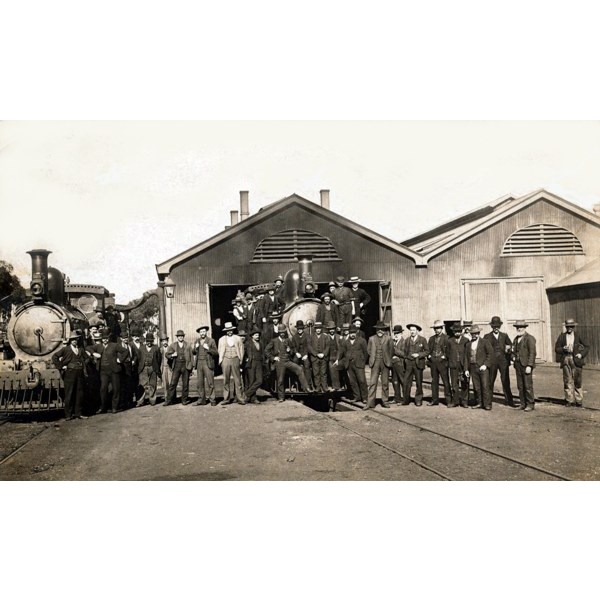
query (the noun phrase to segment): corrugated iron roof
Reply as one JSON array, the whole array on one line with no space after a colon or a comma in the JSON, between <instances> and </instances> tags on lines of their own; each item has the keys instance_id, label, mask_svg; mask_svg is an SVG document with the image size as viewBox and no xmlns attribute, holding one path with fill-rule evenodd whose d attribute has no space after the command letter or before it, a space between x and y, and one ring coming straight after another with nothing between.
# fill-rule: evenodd
<instances>
[{"instance_id":1,"label":"corrugated iron roof","mask_svg":"<svg viewBox=\"0 0 600 600\"><path fill-rule=\"evenodd\" d=\"M558 282L548 287L547 289L553 289L587 285L600 283L600 258L598 258L564 278Z\"/></svg>"}]
</instances>

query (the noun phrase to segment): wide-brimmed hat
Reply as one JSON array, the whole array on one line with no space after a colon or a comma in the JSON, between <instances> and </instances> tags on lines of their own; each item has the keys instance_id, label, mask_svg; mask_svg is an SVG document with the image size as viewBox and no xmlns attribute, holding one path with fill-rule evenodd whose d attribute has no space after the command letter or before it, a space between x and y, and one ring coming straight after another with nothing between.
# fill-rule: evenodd
<instances>
[{"instance_id":1,"label":"wide-brimmed hat","mask_svg":"<svg viewBox=\"0 0 600 600\"><path fill-rule=\"evenodd\" d=\"M249 292L245 294L245 299L248 300L252 300L254 299L254 295L251 293Z\"/></svg>"},{"instance_id":2,"label":"wide-brimmed hat","mask_svg":"<svg viewBox=\"0 0 600 600\"><path fill-rule=\"evenodd\" d=\"M565 327L570 326L577 326L578 324L575 320L575 319L570 318L565 320L564 325Z\"/></svg>"},{"instance_id":3,"label":"wide-brimmed hat","mask_svg":"<svg viewBox=\"0 0 600 600\"><path fill-rule=\"evenodd\" d=\"M199 333L203 330L209 331L209 326L207 325L202 325L196 329L196 332Z\"/></svg>"},{"instance_id":4,"label":"wide-brimmed hat","mask_svg":"<svg viewBox=\"0 0 600 600\"><path fill-rule=\"evenodd\" d=\"M473 321L471 320L464 320L463 323L463 327L471 327L473 325Z\"/></svg>"},{"instance_id":5,"label":"wide-brimmed hat","mask_svg":"<svg viewBox=\"0 0 600 600\"><path fill-rule=\"evenodd\" d=\"M257 333L262 334L262 332L260 328L255 327L251 330L250 335L252 336Z\"/></svg>"},{"instance_id":6,"label":"wide-brimmed hat","mask_svg":"<svg viewBox=\"0 0 600 600\"><path fill-rule=\"evenodd\" d=\"M238 332L238 336L246 336L246 331L244 329L240 329Z\"/></svg>"},{"instance_id":7,"label":"wide-brimmed hat","mask_svg":"<svg viewBox=\"0 0 600 600\"><path fill-rule=\"evenodd\" d=\"M421 325L420 327L419 325L412 323L410 323L406 325L407 329L411 329L409 328L414 327L419 331L422 331Z\"/></svg>"},{"instance_id":8,"label":"wide-brimmed hat","mask_svg":"<svg viewBox=\"0 0 600 600\"><path fill-rule=\"evenodd\" d=\"M317 322L314 322L314 328L323 328L323 323L319 321L315 321Z\"/></svg>"},{"instance_id":9,"label":"wide-brimmed hat","mask_svg":"<svg viewBox=\"0 0 600 600\"><path fill-rule=\"evenodd\" d=\"M233 299L231 303L234 305L238 303L238 302L241 303L243 302L243 299L239 297L237 297Z\"/></svg>"},{"instance_id":10,"label":"wide-brimmed hat","mask_svg":"<svg viewBox=\"0 0 600 600\"><path fill-rule=\"evenodd\" d=\"M274 291L275 291L275 285L273 284L267 284L266 286L265 284L264 290L265 292Z\"/></svg>"},{"instance_id":11,"label":"wide-brimmed hat","mask_svg":"<svg viewBox=\"0 0 600 600\"><path fill-rule=\"evenodd\" d=\"M154 342L154 335L150 333L148 333L147 335L146 333L145 340L147 342Z\"/></svg>"},{"instance_id":12,"label":"wide-brimmed hat","mask_svg":"<svg viewBox=\"0 0 600 600\"><path fill-rule=\"evenodd\" d=\"M159 338L159 341L166 341L164 340L168 341L169 339L170 338L166 335L164 335Z\"/></svg>"},{"instance_id":13,"label":"wide-brimmed hat","mask_svg":"<svg viewBox=\"0 0 600 600\"><path fill-rule=\"evenodd\" d=\"M136 337L140 337L141 336L143 332L142 331L139 327L132 327L131 330L131 335Z\"/></svg>"},{"instance_id":14,"label":"wide-brimmed hat","mask_svg":"<svg viewBox=\"0 0 600 600\"><path fill-rule=\"evenodd\" d=\"M348 329L352 326L348 323L343 323L341 327L342 331L344 329Z\"/></svg>"},{"instance_id":15,"label":"wide-brimmed hat","mask_svg":"<svg viewBox=\"0 0 600 600\"><path fill-rule=\"evenodd\" d=\"M278 324L277 329L277 333L287 333L287 329L285 325L286 324Z\"/></svg>"},{"instance_id":16,"label":"wide-brimmed hat","mask_svg":"<svg viewBox=\"0 0 600 600\"><path fill-rule=\"evenodd\" d=\"M393 333L402 333L404 330L402 326L403 325L394 325L393 328Z\"/></svg>"},{"instance_id":17,"label":"wide-brimmed hat","mask_svg":"<svg viewBox=\"0 0 600 600\"><path fill-rule=\"evenodd\" d=\"M237 328L236 327L232 322L225 322L224 326L222 330L225 331L232 331Z\"/></svg>"},{"instance_id":18,"label":"wide-brimmed hat","mask_svg":"<svg viewBox=\"0 0 600 600\"><path fill-rule=\"evenodd\" d=\"M481 328L478 326L480 325L475 325L470 328L470 332L471 334L476 333L481 333Z\"/></svg>"},{"instance_id":19,"label":"wide-brimmed hat","mask_svg":"<svg viewBox=\"0 0 600 600\"><path fill-rule=\"evenodd\" d=\"M273 311L269 317L270 320L272 320L275 318L280 319L282 315L282 314L276 311Z\"/></svg>"},{"instance_id":20,"label":"wide-brimmed hat","mask_svg":"<svg viewBox=\"0 0 600 600\"><path fill-rule=\"evenodd\" d=\"M463 326L458 323L456 323L452 325L452 331L456 333L457 332L462 332L463 328Z\"/></svg>"},{"instance_id":21,"label":"wide-brimmed hat","mask_svg":"<svg viewBox=\"0 0 600 600\"><path fill-rule=\"evenodd\" d=\"M362 281L359 277L355 276L351 276L349 280L350 283L359 283Z\"/></svg>"},{"instance_id":22,"label":"wide-brimmed hat","mask_svg":"<svg viewBox=\"0 0 600 600\"><path fill-rule=\"evenodd\" d=\"M503 322L499 316L493 316L489 324L492 327L498 327L502 326Z\"/></svg>"},{"instance_id":23,"label":"wide-brimmed hat","mask_svg":"<svg viewBox=\"0 0 600 600\"><path fill-rule=\"evenodd\" d=\"M69 341L73 340L74 339L79 339L80 335L74 331L73 330L67 339Z\"/></svg>"},{"instance_id":24,"label":"wide-brimmed hat","mask_svg":"<svg viewBox=\"0 0 600 600\"><path fill-rule=\"evenodd\" d=\"M183 330L177 330L176 334L176 338L178 336L185 336L185 334Z\"/></svg>"},{"instance_id":25,"label":"wide-brimmed hat","mask_svg":"<svg viewBox=\"0 0 600 600\"><path fill-rule=\"evenodd\" d=\"M99 330L102 337L103 338L109 338L111 334L111 332L109 328L103 328Z\"/></svg>"},{"instance_id":26,"label":"wide-brimmed hat","mask_svg":"<svg viewBox=\"0 0 600 600\"><path fill-rule=\"evenodd\" d=\"M351 319L353 323L356 321L360 321L361 324L364 324L364 321L361 317L357 316L356 316Z\"/></svg>"},{"instance_id":27,"label":"wide-brimmed hat","mask_svg":"<svg viewBox=\"0 0 600 600\"><path fill-rule=\"evenodd\" d=\"M349 328L349 332L352 333L358 333L359 329L355 325L351 325Z\"/></svg>"},{"instance_id":28,"label":"wide-brimmed hat","mask_svg":"<svg viewBox=\"0 0 600 600\"><path fill-rule=\"evenodd\" d=\"M527 323L523 320L518 320L512 325L516 328L520 327L524 327L524 328L528 327L528 323Z\"/></svg>"},{"instance_id":29,"label":"wide-brimmed hat","mask_svg":"<svg viewBox=\"0 0 600 600\"><path fill-rule=\"evenodd\" d=\"M334 281L330 281L328 284L328 287L335 286L335 282Z\"/></svg>"},{"instance_id":30,"label":"wide-brimmed hat","mask_svg":"<svg viewBox=\"0 0 600 600\"><path fill-rule=\"evenodd\" d=\"M328 321L324 323L324 328L329 330L331 329L335 329L336 327L335 323L331 321Z\"/></svg>"},{"instance_id":31,"label":"wide-brimmed hat","mask_svg":"<svg viewBox=\"0 0 600 600\"><path fill-rule=\"evenodd\" d=\"M341 275L336 277L336 282L343 283L346 281L345 277Z\"/></svg>"},{"instance_id":32,"label":"wide-brimmed hat","mask_svg":"<svg viewBox=\"0 0 600 600\"><path fill-rule=\"evenodd\" d=\"M323 300L327 297L331 299L333 297L331 293L327 292L325 292L325 293L321 295L321 299Z\"/></svg>"},{"instance_id":33,"label":"wide-brimmed hat","mask_svg":"<svg viewBox=\"0 0 600 600\"><path fill-rule=\"evenodd\" d=\"M389 325L388 325L381 321L378 321L374 327L377 330L384 330L389 329Z\"/></svg>"},{"instance_id":34,"label":"wide-brimmed hat","mask_svg":"<svg viewBox=\"0 0 600 600\"><path fill-rule=\"evenodd\" d=\"M305 328L305 324L304 324L303 320L297 320L295 325L297 329L298 328Z\"/></svg>"},{"instance_id":35,"label":"wide-brimmed hat","mask_svg":"<svg viewBox=\"0 0 600 600\"><path fill-rule=\"evenodd\" d=\"M444 328L444 324L443 321L439 320L435 320L431 328L435 329L436 328Z\"/></svg>"}]
</instances>

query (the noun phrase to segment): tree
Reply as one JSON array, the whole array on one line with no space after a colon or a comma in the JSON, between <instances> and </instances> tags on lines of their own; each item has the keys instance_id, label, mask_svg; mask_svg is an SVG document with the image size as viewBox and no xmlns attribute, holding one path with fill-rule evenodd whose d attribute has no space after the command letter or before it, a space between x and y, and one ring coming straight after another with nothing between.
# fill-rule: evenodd
<instances>
[{"instance_id":1,"label":"tree","mask_svg":"<svg viewBox=\"0 0 600 600\"><path fill-rule=\"evenodd\" d=\"M18 304L24 302L26 298L26 294L25 290L21 284L19 279L14 273L13 265L3 260L0 260L0 302L3 306L13 304Z\"/></svg>"},{"instance_id":2,"label":"tree","mask_svg":"<svg viewBox=\"0 0 600 600\"><path fill-rule=\"evenodd\" d=\"M129 321L130 327L135 325L146 332L153 332L158 329L159 306L158 297L154 294L163 293L158 289L149 290L140 298L130 301L127 305L127 307L137 306L129 312Z\"/></svg>"}]
</instances>

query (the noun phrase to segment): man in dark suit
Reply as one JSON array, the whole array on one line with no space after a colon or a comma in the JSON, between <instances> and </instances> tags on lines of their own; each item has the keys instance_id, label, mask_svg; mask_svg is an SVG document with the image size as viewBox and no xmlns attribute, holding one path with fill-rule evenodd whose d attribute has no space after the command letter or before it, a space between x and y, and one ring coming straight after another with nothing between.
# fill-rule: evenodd
<instances>
[{"instance_id":1,"label":"man in dark suit","mask_svg":"<svg viewBox=\"0 0 600 600\"><path fill-rule=\"evenodd\" d=\"M583 340L575 328L577 324L574 319L570 318L564 321L565 332L561 333L558 337L555 344L555 351L559 359L561 368L563 372L563 378L565 397L567 406L582 406L583 399L582 380L582 370L585 363L585 358L589 351L589 347Z\"/></svg>"},{"instance_id":2,"label":"man in dark suit","mask_svg":"<svg viewBox=\"0 0 600 600\"><path fill-rule=\"evenodd\" d=\"M431 383L432 399L428 406L439 405L439 379L442 379L446 404L450 404L450 388L448 376L448 336L443 332L444 324L441 320L436 320L433 325L434 335L429 338L428 343L428 358L430 369L432 382Z\"/></svg>"},{"instance_id":3,"label":"man in dark suit","mask_svg":"<svg viewBox=\"0 0 600 600\"><path fill-rule=\"evenodd\" d=\"M177 341L171 344L165 354L167 358L173 360L172 377L169 386L167 396L163 406L168 406L175 400L179 379L182 378L182 405L188 405L189 385L189 378L193 368L193 353L192 346L185 341L185 333L181 330L177 330L176 335Z\"/></svg>"},{"instance_id":4,"label":"man in dark suit","mask_svg":"<svg viewBox=\"0 0 600 600\"><path fill-rule=\"evenodd\" d=\"M262 339L266 342L271 340L274 335L268 335L273 328L271 323L273 314L279 314L285 307L285 303L283 299L275 294L275 285L271 285L267 288L267 292L257 304L256 313L257 324L263 329ZM275 329L276 327L278 323L275 323Z\"/></svg>"},{"instance_id":5,"label":"man in dark suit","mask_svg":"<svg viewBox=\"0 0 600 600\"><path fill-rule=\"evenodd\" d=\"M317 310L316 321L321 322L325 324L329 322L337 323L339 319L339 310L337 305L332 302L332 296L329 292L325 292L321 297L321 304L319 305Z\"/></svg>"},{"instance_id":6,"label":"man in dark suit","mask_svg":"<svg viewBox=\"0 0 600 600\"><path fill-rule=\"evenodd\" d=\"M394 325L393 330L393 334L392 347L393 351L392 360L392 383L394 391L394 401L397 405L402 403L404 382L405 378L405 357L404 352L405 344L405 340L402 335L403 329L402 325Z\"/></svg>"},{"instance_id":7,"label":"man in dark suit","mask_svg":"<svg viewBox=\"0 0 600 600\"><path fill-rule=\"evenodd\" d=\"M285 325L281 324L278 327L278 336L270 341L266 347L266 353L271 365L271 369L275 370L277 378L277 393L279 402L285 401L285 375L287 371L290 371L298 377L303 391L308 392L309 386L301 366L294 363L293 360L296 354L296 349L293 342L288 336L287 330Z\"/></svg>"},{"instance_id":8,"label":"man in dark suit","mask_svg":"<svg viewBox=\"0 0 600 600\"><path fill-rule=\"evenodd\" d=\"M92 346L92 354L98 361L98 366L100 374L100 390L101 406L98 412L103 413L107 412L109 405L108 395L110 386L112 390L112 405L111 412L116 413L118 409L120 394L120 381L121 365L128 357L128 352L120 343L110 342L111 330L104 327L101 331L101 342Z\"/></svg>"},{"instance_id":9,"label":"man in dark suit","mask_svg":"<svg viewBox=\"0 0 600 600\"><path fill-rule=\"evenodd\" d=\"M353 400L365 403L363 410L369 409L368 400L368 392L365 372L365 368L368 358L368 350L366 341L362 338L357 337L358 330L356 326L352 325L349 330L349 339L341 346L338 361L347 371L350 385L353 393Z\"/></svg>"},{"instance_id":10,"label":"man in dark suit","mask_svg":"<svg viewBox=\"0 0 600 600\"><path fill-rule=\"evenodd\" d=\"M471 337L471 341L467 343L465 349L467 364L468 367L465 373L472 381L476 403L470 408L482 408L486 410L492 410L492 400L491 389L489 383L489 370L494 360L493 349L489 341L480 337L481 330L478 325L473 325L470 329Z\"/></svg>"},{"instance_id":11,"label":"man in dark suit","mask_svg":"<svg viewBox=\"0 0 600 600\"><path fill-rule=\"evenodd\" d=\"M159 347L154 345L154 335L148 332L145 339L145 345L142 345L139 352L138 364L137 368L140 386L142 387L143 393L137 401L136 407L142 407L147 397L149 402L153 407L156 403L157 379L161 374L161 361L162 357Z\"/></svg>"},{"instance_id":12,"label":"man in dark suit","mask_svg":"<svg viewBox=\"0 0 600 600\"><path fill-rule=\"evenodd\" d=\"M403 405L408 405L410 402L412 382L414 377L416 383L415 406L422 406L423 390L423 373L429 352L427 340L422 336L418 334L423 330L418 324L407 324L407 328L410 332L410 336L405 341L405 346L404 350L405 358L405 372L404 395Z\"/></svg>"},{"instance_id":13,"label":"man in dark suit","mask_svg":"<svg viewBox=\"0 0 600 600\"><path fill-rule=\"evenodd\" d=\"M218 350L217 345L214 339L208 336L209 326L203 325L196 330L200 337L194 342L193 353L195 356L194 366L197 371L197 384L198 398L194 406L206 405L209 401L212 406L216 406L216 401L214 379L215 359L218 355Z\"/></svg>"},{"instance_id":14,"label":"man in dark suit","mask_svg":"<svg viewBox=\"0 0 600 600\"><path fill-rule=\"evenodd\" d=\"M512 346L512 342L508 335L499 330L503 323L499 316L495 316L491 319L490 324L492 331L483 336L492 346L494 353L494 361L490 369L490 381L491 393L493 394L496 377L499 372L506 404L514 408L513 397L510 384L509 369L510 355Z\"/></svg>"},{"instance_id":15,"label":"man in dark suit","mask_svg":"<svg viewBox=\"0 0 600 600\"><path fill-rule=\"evenodd\" d=\"M520 400L520 404L519 408L526 412L533 411L535 407L535 398L533 388L533 369L535 368L536 352L536 341L535 337L527 333L526 329L529 325L523 320L518 320L513 325L517 331L516 337L513 341L511 362L514 366L516 373Z\"/></svg>"},{"instance_id":16,"label":"man in dark suit","mask_svg":"<svg viewBox=\"0 0 600 600\"><path fill-rule=\"evenodd\" d=\"M378 380L381 378L382 395L381 400L382 407L389 408L389 377L392 366L393 347L392 342L387 332L389 328L385 323L378 321L375 326L376 335L370 337L367 345L369 357L370 377L368 388L368 399L367 403L369 408L374 408L376 404L376 396Z\"/></svg>"},{"instance_id":17,"label":"man in dark suit","mask_svg":"<svg viewBox=\"0 0 600 600\"><path fill-rule=\"evenodd\" d=\"M353 317L365 314L366 306L370 303L371 299L370 295L363 289L359 288L360 278L356 276L352 276L349 281L351 288L351 303L352 311L351 313Z\"/></svg>"},{"instance_id":18,"label":"man in dark suit","mask_svg":"<svg viewBox=\"0 0 600 600\"><path fill-rule=\"evenodd\" d=\"M129 334L128 330L123 328L120 333L120 340L118 342L126 353L125 358L121 363L120 380L120 408L127 409L133 407L134 391L134 370L137 374L137 360L138 358L137 353L129 342Z\"/></svg>"},{"instance_id":19,"label":"man in dark suit","mask_svg":"<svg viewBox=\"0 0 600 600\"><path fill-rule=\"evenodd\" d=\"M296 333L292 334L291 338L295 348L295 355L294 362L302 366L302 367L311 392L313 389L313 383L310 363L309 342L309 337L305 332L305 325L302 320L298 320L295 325L296 329Z\"/></svg>"},{"instance_id":20,"label":"man in dark suit","mask_svg":"<svg viewBox=\"0 0 600 600\"><path fill-rule=\"evenodd\" d=\"M247 380L246 395L250 403L258 404L260 403L256 395L257 391L263 383L263 369L265 360L263 343L260 340L261 330L256 327L251 331L251 335L245 343L245 359Z\"/></svg>"},{"instance_id":21,"label":"man in dark suit","mask_svg":"<svg viewBox=\"0 0 600 600\"><path fill-rule=\"evenodd\" d=\"M314 386L317 392L327 392L327 366L329 362L330 344L330 338L323 333L323 324L318 320L314 325L314 331L309 338L308 343L308 351L311 359L312 371Z\"/></svg>"},{"instance_id":22,"label":"man in dark suit","mask_svg":"<svg viewBox=\"0 0 600 600\"><path fill-rule=\"evenodd\" d=\"M329 339L329 349L328 372L331 385L334 391L338 391L340 388L340 380L338 368L336 364L339 355L340 337L336 332L336 328L334 320L325 323Z\"/></svg>"},{"instance_id":23,"label":"man in dark suit","mask_svg":"<svg viewBox=\"0 0 600 600\"><path fill-rule=\"evenodd\" d=\"M346 279L342 276L338 276L336 279L336 286L337 286L333 292L333 297L332 301L338 308L338 320L336 324L339 328L345 323L350 323L352 318L352 290L344 285Z\"/></svg>"},{"instance_id":24,"label":"man in dark suit","mask_svg":"<svg viewBox=\"0 0 600 600\"><path fill-rule=\"evenodd\" d=\"M139 377L140 371L140 363L142 350L146 345L141 341L142 330L137 326L131 328L131 338L130 347L133 354L132 359L132 368L131 385L133 398L133 402L139 399L144 392L143 385L140 385L140 381Z\"/></svg>"},{"instance_id":25,"label":"man in dark suit","mask_svg":"<svg viewBox=\"0 0 600 600\"><path fill-rule=\"evenodd\" d=\"M467 342L462 335L462 326L459 324L452 325L453 337L448 339L448 363L451 399L447 406L454 407L461 406L467 409L468 405L468 385L466 394L463 393L461 382L466 378L465 373L468 369L465 348Z\"/></svg>"},{"instance_id":26,"label":"man in dark suit","mask_svg":"<svg viewBox=\"0 0 600 600\"><path fill-rule=\"evenodd\" d=\"M67 420L88 418L82 415L82 409L84 397L86 370L86 366L88 359L88 355L84 349L78 345L80 336L72 332L68 340L68 345L61 347L52 357L53 364L60 372L63 377L64 391L64 405L65 417Z\"/></svg>"}]
</instances>

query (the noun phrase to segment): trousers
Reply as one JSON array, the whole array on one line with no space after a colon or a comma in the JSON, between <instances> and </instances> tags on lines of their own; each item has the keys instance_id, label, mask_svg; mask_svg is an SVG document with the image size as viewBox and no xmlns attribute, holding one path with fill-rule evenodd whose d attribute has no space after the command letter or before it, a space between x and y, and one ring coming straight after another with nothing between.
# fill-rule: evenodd
<instances>
[{"instance_id":1,"label":"trousers","mask_svg":"<svg viewBox=\"0 0 600 600\"><path fill-rule=\"evenodd\" d=\"M85 378L83 369L71 369L67 368L64 375L65 407L65 417L70 418L74 416L78 417L82 415L82 409L84 394L84 386Z\"/></svg>"},{"instance_id":2,"label":"trousers","mask_svg":"<svg viewBox=\"0 0 600 600\"><path fill-rule=\"evenodd\" d=\"M198 400L208 400L212 402L215 400L214 377L214 371L210 368L205 360L199 360L197 368L197 382Z\"/></svg>"},{"instance_id":3,"label":"trousers","mask_svg":"<svg viewBox=\"0 0 600 600\"><path fill-rule=\"evenodd\" d=\"M533 388L533 369L528 375L525 371L526 367L518 361L514 363L517 379L517 385L519 392L520 403L522 408L529 406L534 407L535 402Z\"/></svg>"},{"instance_id":4,"label":"trousers","mask_svg":"<svg viewBox=\"0 0 600 600\"><path fill-rule=\"evenodd\" d=\"M475 364L471 364L469 370L474 392L475 399L477 405L483 405L484 408L492 408L492 401L491 390L489 382L489 368L484 371L480 371L478 366Z\"/></svg>"},{"instance_id":5,"label":"trousers","mask_svg":"<svg viewBox=\"0 0 600 600\"><path fill-rule=\"evenodd\" d=\"M348 366L347 372L351 389L353 393L353 399L356 401L368 402L368 390L365 372L365 368L356 366L353 362L350 362Z\"/></svg>"},{"instance_id":6,"label":"trousers","mask_svg":"<svg viewBox=\"0 0 600 600\"><path fill-rule=\"evenodd\" d=\"M412 382L414 377L416 384L415 404L419 407L422 403L423 393L423 373L424 369L418 368L415 360L407 360L406 365L404 391L404 402L407 403L410 401Z\"/></svg>"},{"instance_id":7,"label":"trousers","mask_svg":"<svg viewBox=\"0 0 600 600\"><path fill-rule=\"evenodd\" d=\"M430 367L430 371L432 380L431 384L432 398L433 403L439 403L439 379L441 378L444 389L444 394L447 405L450 401L451 394L449 381L447 361L432 359Z\"/></svg>"},{"instance_id":8,"label":"trousers","mask_svg":"<svg viewBox=\"0 0 600 600\"><path fill-rule=\"evenodd\" d=\"M583 399L582 380L582 368L576 366L572 356L565 356L562 368L565 397L566 402L572 404L582 404Z\"/></svg>"},{"instance_id":9,"label":"trousers","mask_svg":"<svg viewBox=\"0 0 600 600\"><path fill-rule=\"evenodd\" d=\"M389 381L390 369L383 362L383 360L376 358L372 367L371 370L368 388L368 404L370 407L374 407L376 398L377 386L379 378L381 377L382 397L382 402L387 402L389 398Z\"/></svg>"},{"instance_id":10,"label":"trousers","mask_svg":"<svg viewBox=\"0 0 600 600\"><path fill-rule=\"evenodd\" d=\"M173 402L176 396L177 386L181 376L182 381L182 403L187 403L189 392L189 379L190 373L186 366L185 362L181 362L175 361L173 368L171 381L169 385L167 397L165 404L169 404Z\"/></svg>"},{"instance_id":11,"label":"trousers","mask_svg":"<svg viewBox=\"0 0 600 600\"><path fill-rule=\"evenodd\" d=\"M221 365L223 373L223 380L224 402L230 401L230 396L235 396L236 400L243 401L242 394L242 384L240 366L240 361L238 357L230 358L224 357ZM231 391L231 379L233 378L234 389Z\"/></svg>"}]
</instances>

